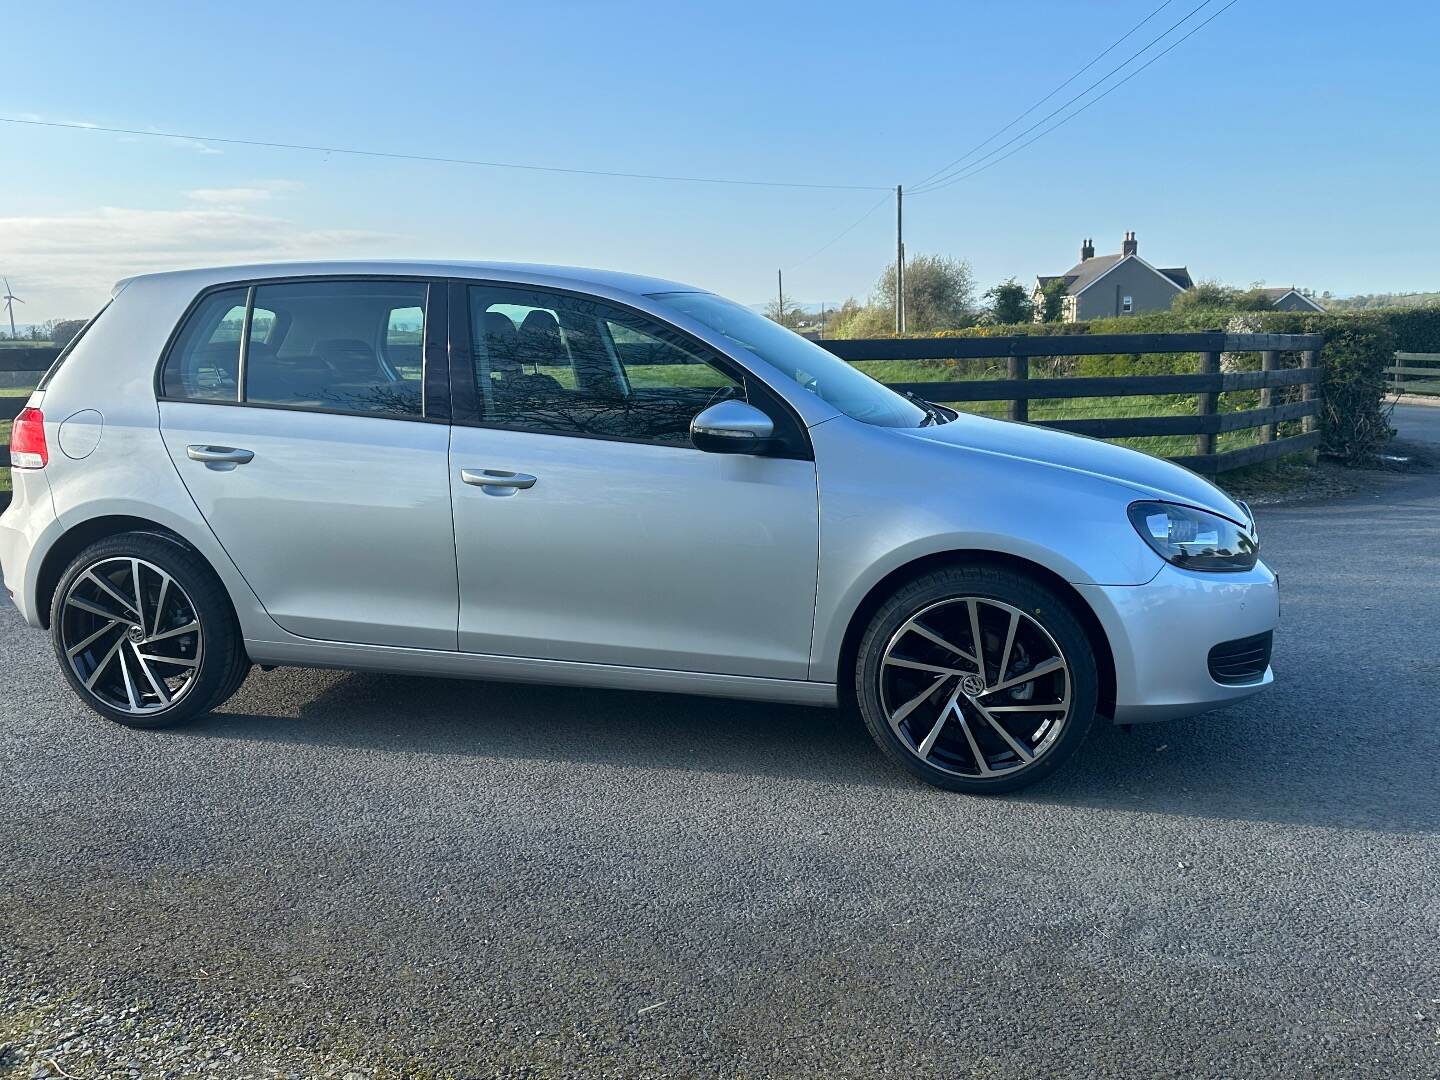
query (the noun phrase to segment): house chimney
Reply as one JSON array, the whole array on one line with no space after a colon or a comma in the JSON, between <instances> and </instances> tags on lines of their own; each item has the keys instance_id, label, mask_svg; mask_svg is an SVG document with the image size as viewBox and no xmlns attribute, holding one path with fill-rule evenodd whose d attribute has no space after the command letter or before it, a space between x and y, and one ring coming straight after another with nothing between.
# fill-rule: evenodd
<instances>
[{"instance_id":1,"label":"house chimney","mask_svg":"<svg viewBox=\"0 0 1440 1080\"><path fill-rule=\"evenodd\" d=\"M1122 255L1127 256L1137 255L1138 246L1134 231L1126 232L1122 246Z\"/></svg>"},{"instance_id":2,"label":"house chimney","mask_svg":"<svg viewBox=\"0 0 1440 1080\"><path fill-rule=\"evenodd\" d=\"M1095 251L1092 240L1086 238L1082 243L1081 253L1080 257L1082 262L1094 257Z\"/></svg>"}]
</instances>

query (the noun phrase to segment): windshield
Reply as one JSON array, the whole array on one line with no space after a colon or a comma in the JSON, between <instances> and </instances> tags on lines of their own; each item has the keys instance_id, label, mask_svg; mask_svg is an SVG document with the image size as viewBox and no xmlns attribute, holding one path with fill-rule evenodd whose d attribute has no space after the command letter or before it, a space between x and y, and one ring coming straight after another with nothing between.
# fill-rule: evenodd
<instances>
[{"instance_id":1,"label":"windshield","mask_svg":"<svg viewBox=\"0 0 1440 1080\"><path fill-rule=\"evenodd\" d=\"M651 293L651 298L684 313L774 366L790 379L854 419L883 427L918 427L926 421L926 411L815 344L759 314L715 294L696 292Z\"/></svg>"}]
</instances>

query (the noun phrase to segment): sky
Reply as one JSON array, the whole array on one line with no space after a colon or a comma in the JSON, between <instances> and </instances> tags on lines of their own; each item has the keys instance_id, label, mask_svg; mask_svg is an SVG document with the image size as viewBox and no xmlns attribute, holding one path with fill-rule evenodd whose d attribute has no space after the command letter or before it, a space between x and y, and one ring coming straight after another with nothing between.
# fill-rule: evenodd
<instances>
[{"instance_id":1,"label":"sky","mask_svg":"<svg viewBox=\"0 0 1440 1080\"><path fill-rule=\"evenodd\" d=\"M785 271L786 293L808 303L866 296L895 251L893 185L914 188L1035 103L1158 7L1161 0L832 3L481 2L330 0L232 5L144 0L127 4L50 2L8 8L0 117L582 169L873 188L862 190L653 181L382 159L0 123L0 271L23 300L19 321L89 316L121 276L188 266L327 257L496 259L598 266L675 278L755 304L774 295L777 268ZM1074 120L971 178L905 199L906 254L936 253L969 260L980 287L1068 269L1087 235L1106 254L1134 229L1142 258L1234 284L1296 285L1339 293L1440 289L1439 112L1433 106L1440 4L1243 0ZM1128 40L974 157L1004 143L1189 12L1200 0L1173 0ZM1135 63L1143 61L1227 2L1214 0Z\"/></svg>"}]
</instances>

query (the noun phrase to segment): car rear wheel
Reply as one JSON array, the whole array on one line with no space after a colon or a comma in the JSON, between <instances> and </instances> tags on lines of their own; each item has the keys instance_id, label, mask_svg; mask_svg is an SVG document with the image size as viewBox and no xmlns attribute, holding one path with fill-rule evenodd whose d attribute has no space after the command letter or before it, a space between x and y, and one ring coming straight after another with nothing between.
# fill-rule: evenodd
<instances>
[{"instance_id":1,"label":"car rear wheel","mask_svg":"<svg viewBox=\"0 0 1440 1080\"><path fill-rule=\"evenodd\" d=\"M1098 682L1094 651L1083 628L1066 603L1038 581L1003 568L979 566L948 568L925 575L901 587L874 615L860 646L854 675L856 700L869 731L888 756L926 782L956 791L993 795L1026 787L1051 774L1081 746L1094 721Z\"/></svg>"},{"instance_id":2,"label":"car rear wheel","mask_svg":"<svg viewBox=\"0 0 1440 1080\"><path fill-rule=\"evenodd\" d=\"M56 589L51 616L52 643L67 681L88 706L107 718L132 727L155 728L181 723L218 706L238 689L250 667L228 597L216 575L193 551L167 536L145 533L128 533L104 539L83 550L67 568Z\"/></svg>"}]
</instances>

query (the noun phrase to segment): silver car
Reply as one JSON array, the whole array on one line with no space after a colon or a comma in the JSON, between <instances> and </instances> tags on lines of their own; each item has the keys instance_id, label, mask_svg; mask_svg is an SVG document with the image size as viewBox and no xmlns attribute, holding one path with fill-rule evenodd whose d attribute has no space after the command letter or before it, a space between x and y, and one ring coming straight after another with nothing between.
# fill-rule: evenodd
<instances>
[{"instance_id":1,"label":"silver car","mask_svg":"<svg viewBox=\"0 0 1440 1080\"><path fill-rule=\"evenodd\" d=\"M29 625L48 629L63 676L93 711L134 728L170 725L214 709L235 693L252 665L340 668L672 692L856 709L884 753L921 780L977 794L1010 791L1049 775L1077 750L1098 714L1122 724L1180 717L1250 696L1271 683L1270 647L1279 601L1248 510L1190 471L1127 449L1040 428L965 415L893 392L810 342L719 296L682 284L609 272L511 264L366 262L232 267L132 277L43 378L12 430L13 503L0 519L0 557L8 590Z\"/></svg>"}]
</instances>

